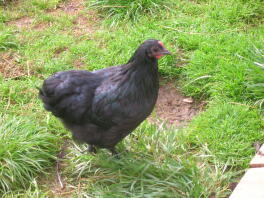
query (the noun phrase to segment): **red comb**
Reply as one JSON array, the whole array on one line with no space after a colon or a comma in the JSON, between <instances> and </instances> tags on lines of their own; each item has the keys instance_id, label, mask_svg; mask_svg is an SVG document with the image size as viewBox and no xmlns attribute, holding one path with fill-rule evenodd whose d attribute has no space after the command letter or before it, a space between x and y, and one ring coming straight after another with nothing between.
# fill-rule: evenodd
<instances>
[{"instance_id":1,"label":"red comb","mask_svg":"<svg viewBox=\"0 0 264 198\"><path fill-rule=\"evenodd\" d=\"M158 41L159 44L163 47L164 47L164 44L160 41Z\"/></svg>"}]
</instances>

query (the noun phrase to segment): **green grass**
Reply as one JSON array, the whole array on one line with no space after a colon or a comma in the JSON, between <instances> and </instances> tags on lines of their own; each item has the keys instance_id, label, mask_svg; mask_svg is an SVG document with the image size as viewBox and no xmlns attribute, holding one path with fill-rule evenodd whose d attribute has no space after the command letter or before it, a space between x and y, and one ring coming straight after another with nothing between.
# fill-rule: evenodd
<instances>
[{"instance_id":1,"label":"green grass","mask_svg":"<svg viewBox=\"0 0 264 198\"><path fill-rule=\"evenodd\" d=\"M58 151L59 145L58 147L59 141L58 136L47 133L47 128L40 127L38 124L31 119L26 119L22 117L13 117L11 116L7 117L2 115L0 121L1 126L0 129L0 142L1 146L0 151L0 194L13 190L17 190L21 188L27 188L37 175L41 173L45 173L48 167L52 166L52 161L55 160L55 156Z\"/></svg>"},{"instance_id":2,"label":"green grass","mask_svg":"<svg viewBox=\"0 0 264 198\"><path fill-rule=\"evenodd\" d=\"M30 181L30 186L25 190L15 190L7 192L3 194L2 193L2 198L47 198L48 196L47 192L43 192L39 187L36 180L34 179Z\"/></svg>"},{"instance_id":3,"label":"green grass","mask_svg":"<svg viewBox=\"0 0 264 198\"><path fill-rule=\"evenodd\" d=\"M71 147L66 161L69 165L64 172L65 175L71 175L69 181L76 186L79 184L82 186L82 195L94 197L189 197L208 197L213 191L223 195L219 186L212 185L212 180L217 181L222 185L227 186L230 175L216 175L215 170L204 163L200 163L195 156L188 141L188 137L181 131L170 128L157 127L144 122L132 135L125 139L124 143L120 144L118 149L123 151L125 146L130 152L122 152L122 158L119 160L109 156L108 151L102 150L95 156L85 155L81 151L86 149L86 147L76 145Z\"/></svg>"},{"instance_id":4,"label":"green grass","mask_svg":"<svg viewBox=\"0 0 264 198\"><path fill-rule=\"evenodd\" d=\"M0 77L0 109L3 114L0 119L0 196L5 198L18 197L61 197L61 195L52 193L49 185L54 183L55 160L64 139L70 136L59 121L44 110L37 96L36 86L40 86L44 79L56 71L75 69L95 70L127 62L135 49L143 41L150 38L160 39L173 54L160 60L159 64L161 77L174 81L185 94L208 103L203 112L197 116L188 126L182 129L176 129L152 125L146 121L130 136L117 146L122 151L128 148L129 153L123 152L120 160L113 159L103 148L95 157L81 152L86 149L84 145L71 145L67 150L67 154L62 161L63 167L61 173L73 197L207 197L214 195L218 197L224 197L230 194L229 184L238 180L248 166L248 162L254 154L253 142L264 140L263 127L263 112L264 92L263 69L264 3L260 0L234 0L228 1L216 0L190 1L178 0L172 1L146 0L124 1L96 0L85 0L86 9L76 14L67 14L61 10L56 13L55 8L68 1L49 0L37 1L23 0L15 2L6 1L5 5L0 7L0 54L14 54L15 64L10 69L21 69L25 74L17 78L8 78ZM15 19L32 19L30 23L17 28ZM84 25L87 29L82 30L78 25L79 17L87 17ZM21 185L22 180L26 185Z\"/></svg>"},{"instance_id":5,"label":"green grass","mask_svg":"<svg viewBox=\"0 0 264 198\"><path fill-rule=\"evenodd\" d=\"M102 150L96 157L84 155L74 148L68 157L70 166L67 168L66 173L71 174L73 179L72 183L78 183L82 177L81 183L85 185L83 192L87 192L87 195L94 197L108 196L123 197L145 197L157 196L172 197L173 195L181 197L194 197L201 194L202 188L199 179L199 171L192 159L177 161L177 153L182 152L175 143L178 138L178 132L174 130L169 131L159 130L154 126L144 123L137 131L133 137L126 139L125 144L129 149L129 153L124 152L121 161L108 156L110 154ZM120 145L118 149L123 150L124 145ZM136 140L137 144L133 144ZM81 150L86 148L81 147ZM142 132L144 132L144 137Z\"/></svg>"},{"instance_id":6,"label":"green grass","mask_svg":"<svg viewBox=\"0 0 264 198\"><path fill-rule=\"evenodd\" d=\"M137 21L141 15L143 15L147 14L153 17L157 14L158 11L163 10L170 11L169 7L172 3L172 1L156 0L129 0L125 1L119 0L90 0L92 1L88 1L88 3L89 7L98 11L101 15L106 17L107 18L111 19L112 23L110 24L115 25L116 25L120 23L120 21L124 20L128 20Z\"/></svg>"},{"instance_id":7,"label":"green grass","mask_svg":"<svg viewBox=\"0 0 264 198\"><path fill-rule=\"evenodd\" d=\"M258 104L261 108L263 107L264 97L263 92L264 94L264 86L263 79L260 77L264 75L264 48L262 45L261 48L259 48L255 47L252 51L253 56L254 55L253 59L254 61L254 65L248 70L248 74L247 79L248 77L249 82L246 83L246 85L252 99L256 101L255 104Z\"/></svg>"},{"instance_id":8,"label":"green grass","mask_svg":"<svg viewBox=\"0 0 264 198\"><path fill-rule=\"evenodd\" d=\"M262 117L258 110L252 109L248 106L244 105L222 102L218 104L211 104L207 111L203 112L193 120L189 127L189 136L190 140L194 146L200 149L202 153L206 153L211 156L207 159L214 159L220 164L235 168L244 167L248 165L250 158L248 158L254 151L252 144L258 140L263 138L263 133L260 132L264 124L261 118Z\"/></svg>"},{"instance_id":9,"label":"green grass","mask_svg":"<svg viewBox=\"0 0 264 198\"><path fill-rule=\"evenodd\" d=\"M18 46L18 44L14 36L14 34L12 30L10 29L6 29L5 26L4 26L0 24L0 52L3 51L4 51L10 48L17 48Z\"/></svg>"}]
</instances>

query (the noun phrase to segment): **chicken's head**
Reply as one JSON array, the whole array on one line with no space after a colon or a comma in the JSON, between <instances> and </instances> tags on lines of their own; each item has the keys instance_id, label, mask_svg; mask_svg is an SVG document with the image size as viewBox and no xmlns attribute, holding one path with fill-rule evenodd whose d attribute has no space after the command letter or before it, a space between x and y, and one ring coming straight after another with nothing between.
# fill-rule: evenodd
<instances>
[{"instance_id":1,"label":"chicken's head","mask_svg":"<svg viewBox=\"0 0 264 198\"><path fill-rule=\"evenodd\" d=\"M147 56L151 58L160 59L162 56L171 54L165 47L163 43L161 41L152 39L150 40L148 40L143 43L143 45L145 44L146 46Z\"/></svg>"},{"instance_id":2,"label":"chicken's head","mask_svg":"<svg viewBox=\"0 0 264 198\"><path fill-rule=\"evenodd\" d=\"M171 54L165 47L163 43L161 41L153 39L149 39L142 43L139 47L135 52L133 56L130 58L129 62L131 62L137 60L137 61L142 60L150 60L151 62L161 58L162 56Z\"/></svg>"}]
</instances>

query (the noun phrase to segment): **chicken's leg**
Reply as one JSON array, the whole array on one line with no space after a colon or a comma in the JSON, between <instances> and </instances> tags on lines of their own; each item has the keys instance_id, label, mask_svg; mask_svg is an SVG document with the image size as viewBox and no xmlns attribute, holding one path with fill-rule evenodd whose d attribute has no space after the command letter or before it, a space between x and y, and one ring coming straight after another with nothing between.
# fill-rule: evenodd
<instances>
[{"instance_id":1,"label":"chicken's leg","mask_svg":"<svg viewBox=\"0 0 264 198\"><path fill-rule=\"evenodd\" d=\"M89 145L88 147L88 151L91 153L97 153L96 147L93 145Z\"/></svg>"},{"instance_id":2,"label":"chicken's leg","mask_svg":"<svg viewBox=\"0 0 264 198\"><path fill-rule=\"evenodd\" d=\"M109 150L115 158L120 159L120 153L117 152L115 148L116 147L112 147L107 149L109 149Z\"/></svg>"}]
</instances>

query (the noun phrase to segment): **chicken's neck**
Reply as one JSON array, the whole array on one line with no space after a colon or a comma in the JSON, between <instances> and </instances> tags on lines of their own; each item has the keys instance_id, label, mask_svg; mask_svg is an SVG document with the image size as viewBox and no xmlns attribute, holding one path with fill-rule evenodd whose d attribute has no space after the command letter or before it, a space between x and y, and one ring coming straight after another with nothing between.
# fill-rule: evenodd
<instances>
[{"instance_id":1,"label":"chicken's neck","mask_svg":"<svg viewBox=\"0 0 264 198\"><path fill-rule=\"evenodd\" d=\"M130 69L132 73L135 73L135 78L141 81L144 85L149 86L155 85L158 80L158 64L156 59L152 60L136 60L131 63L131 67Z\"/></svg>"},{"instance_id":2,"label":"chicken's neck","mask_svg":"<svg viewBox=\"0 0 264 198\"><path fill-rule=\"evenodd\" d=\"M123 68L123 72L121 72L127 76L126 81L129 85L130 89L133 93L135 98L139 99L140 98L145 98L152 99L154 103L154 101L156 101L159 86L158 73L158 67L157 60L155 59L151 60L149 59L137 58L130 60L127 65Z\"/></svg>"}]
</instances>

